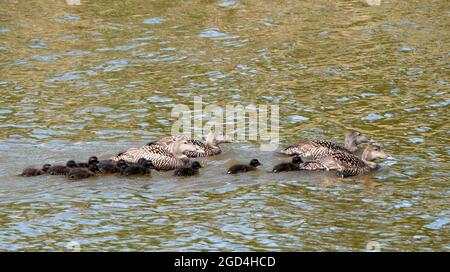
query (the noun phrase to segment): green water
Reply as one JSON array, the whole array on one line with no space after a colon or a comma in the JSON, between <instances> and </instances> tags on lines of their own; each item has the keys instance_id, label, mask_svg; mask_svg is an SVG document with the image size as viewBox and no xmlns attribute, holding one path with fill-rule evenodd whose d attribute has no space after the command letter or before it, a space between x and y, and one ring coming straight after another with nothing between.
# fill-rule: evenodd
<instances>
[{"instance_id":1,"label":"green water","mask_svg":"<svg viewBox=\"0 0 450 272\"><path fill-rule=\"evenodd\" d=\"M78 242L83 250L188 250L365 251L368 242L379 243L381 251L450 251L449 122L449 2L444 0L426 1L384 1L378 6L368 6L365 1L185 1L82 1L80 6L70 6L64 1L22 1L2 0L0 18L0 250L66 250L69 242ZM133 146L139 146L154 138L169 135L174 121L170 111L177 104L192 105L195 96L201 96L205 104L216 104L224 107L228 104L274 104L280 106L280 137L283 145L318 137L341 141L345 130L357 129L381 144L395 158L383 162L380 170L368 176L342 181L327 174L289 173L276 175L268 172L274 164L287 159L270 152L262 152L254 140L224 145L224 154L201 161L206 166L197 178L175 179L169 173L153 173L151 178L126 179L110 176L72 183L60 177L18 178L17 174L26 166L74 159L83 160L92 155L106 157ZM244 162L256 157L265 165L258 171L247 175L225 176L226 168L237 161Z\"/></svg>"}]
</instances>

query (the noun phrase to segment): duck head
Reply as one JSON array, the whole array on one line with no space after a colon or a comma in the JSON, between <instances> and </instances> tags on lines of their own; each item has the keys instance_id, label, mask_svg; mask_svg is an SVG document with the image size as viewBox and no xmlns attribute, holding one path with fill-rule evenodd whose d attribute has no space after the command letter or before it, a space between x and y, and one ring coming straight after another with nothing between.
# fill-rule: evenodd
<instances>
[{"instance_id":1,"label":"duck head","mask_svg":"<svg viewBox=\"0 0 450 272\"><path fill-rule=\"evenodd\" d=\"M253 159L251 160L249 165L255 167L262 165L257 159Z\"/></svg>"},{"instance_id":2,"label":"duck head","mask_svg":"<svg viewBox=\"0 0 450 272\"><path fill-rule=\"evenodd\" d=\"M357 146L360 144L365 143L369 141L369 138L357 131L350 131L345 134L345 148L351 152L353 152L357 151Z\"/></svg>"}]
</instances>

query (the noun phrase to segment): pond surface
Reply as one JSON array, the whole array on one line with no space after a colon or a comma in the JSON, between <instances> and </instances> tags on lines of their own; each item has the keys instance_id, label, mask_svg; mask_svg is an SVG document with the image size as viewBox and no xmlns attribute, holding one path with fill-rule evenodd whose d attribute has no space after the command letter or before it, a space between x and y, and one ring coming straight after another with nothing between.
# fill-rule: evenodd
<instances>
[{"instance_id":1,"label":"pond surface","mask_svg":"<svg viewBox=\"0 0 450 272\"><path fill-rule=\"evenodd\" d=\"M450 251L449 121L449 2L444 0L418 1L381 1L381 5L370 6L364 1L232 1L81 1L81 5L68 5L69 1L30 0L22 1L3 0L0 26L0 250L68 250L67 243L76 242L85 251L165 250L247 251L251 250L302 251L365 251L368 243L378 245L382 251ZM174 120L170 110L177 104L191 105L199 95L205 104L280 105L280 137L283 145L314 138L323 138L341 142L346 129L357 129L381 144L395 158L382 162L382 169L366 177L340 180L326 174L290 173L276 175L269 172L274 163L287 160L271 152L260 151L257 140L223 145L224 154L201 161L206 166L197 178L175 179L168 173L153 173L152 177L128 179L110 176L75 182L52 176L21 178L16 175L26 166L73 159L83 160L92 155L105 157L169 134ZM246 162L255 156L265 165L252 174L234 176L225 175L226 168L236 162Z\"/></svg>"}]
</instances>

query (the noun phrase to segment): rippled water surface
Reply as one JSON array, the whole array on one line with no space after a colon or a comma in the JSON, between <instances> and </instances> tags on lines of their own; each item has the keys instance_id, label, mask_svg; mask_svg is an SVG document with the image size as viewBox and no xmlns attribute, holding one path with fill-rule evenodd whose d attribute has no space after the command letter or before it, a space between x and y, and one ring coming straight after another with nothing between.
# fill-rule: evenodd
<instances>
[{"instance_id":1,"label":"rippled water surface","mask_svg":"<svg viewBox=\"0 0 450 272\"><path fill-rule=\"evenodd\" d=\"M82 250L268 250L293 251L364 250L369 242L379 243L381 250L399 250L450 251L449 122L449 2L444 0L419 1L383 0L379 6L370 6L364 1L242 1L81 1L81 5L69 5L64 1L36 0L22 1L2 0L0 19L0 250L65 250L69 242L79 242ZM249 104L276 104L280 106L280 135L283 145L318 137L341 141L346 130L356 128L381 144L395 158L383 162L380 170L366 177L340 180L325 174L289 173L276 175L269 172L272 165L287 159L270 152L261 152L255 140L223 145L224 154L201 161L205 167L198 178L175 179L168 173L153 173L151 178L126 179L110 176L75 182L56 177L18 178L17 174L26 166L72 159L83 160L92 155L106 157L158 137L169 135L174 121L170 110L177 104L191 105L199 95L206 105ZM247 161L255 156L265 165L258 171L247 175L225 176L226 168L234 163Z\"/></svg>"}]
</instances>

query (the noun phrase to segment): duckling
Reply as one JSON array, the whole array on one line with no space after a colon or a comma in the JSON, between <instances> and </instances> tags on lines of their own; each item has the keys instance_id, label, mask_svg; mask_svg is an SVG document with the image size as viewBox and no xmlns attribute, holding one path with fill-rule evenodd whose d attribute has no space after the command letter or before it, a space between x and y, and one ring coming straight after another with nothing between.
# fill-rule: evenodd
<instances>
[{"instance_id":1,"label":"duckling","mask_svg":"<svg viewBox=\"0 0 450 272\"><path fill-rule=\"evenodd\" d=\"M372 162L377 159L385 159L389 157L379 145L369 144L364 150L360 158L352 154L343 152L333 152L328 156L320 158L316 160L303 163L299 166L300 170L317 170L336 171L339 176L344 177L354 176L368 173L378 167L377 163Z\"/></svg>"},{"instance_id":2,"label":"duckling","mask_svg":"<svg viewBox=\"0 0 450 272\"><path fill-rule=\"evenodd\" d=\"M48 169L47 173L51 175L67 175L70 171L71 169L75 168L79 167L78 166L74 160L68 160L65 166L63 165L56 165L52 166Z\"/></svg>"},{"instance_id":3,"label":"duckling","mask_svg":"<svg viewBox=\"0 0 450 272\"><path fill-rule=\"evenodd\" d=\"M51 166L50 164L44 164L42 168L41 169L31 168L27 168L23 170L23 171L19 176L29 177L33 176L37 176L45 174Z\"/></svg>"},{"instance_id":4,"label":"duckling","mask_svg":"<svg viewBox=\"0 0 450 272\"><path fill-rule=\"evenodd\" d=\"M68 178L74 180L85 179L91 177L95 175L95 173L87 168L72 168L67 175Z\"/></svg>"},{"instance_id":5,"label":"duckling","mask_svg":"<svg viewBox=\"0 0 450 272\"><path fill-rule=\"evenodd\" d=\"M190 159L183 153L187 151L191 151L204 152L203 150L185 140L176 140L172 145L166 146L155 144L138 148L132 148L124 152L119 153L117 156L110 158L115 161L122 159L128 162L137 162L140 158L144 158L152 162L156 170L161 171L166 171L171 170L188 165L190 165Z\"/></svg>"},{"instance_id":6,"label":"duckling","mask_svg":"<svg viewBox=\"0 0 450 272\"><path fill-rule=\"evenodd\" d=\"M128 166L124 168L121 172L121 174L125 176L138 175L143 175L150 174L152 168L153 169L154 169L154 165L151 161L144 158L140 158L137 163L128 163Z\"/></svg>"},{"instance_id":7,"label":"duckling","mask_svg":"<svg viewBox=\"0 0 450 272\"><path fill-rule=\"evenodd\" d=\"M281 153L292 156L296 155L300 156L304 158L307 157L315 159L327 156L331 153L336 151L348 153L355 153L358 149L358 145L369 141L369 138L363 135L357 131L350 131L345 134L345 142L344 146L332 142L321 140L314 140L293 145L281 150Z\"/></svg>"},{"instance_id":8,"label":"duckling","mask_svg":"<svg viewBox=\"0 0 450 272\"><path fill-rule=\"evenodd\" d=\"M228 143L232 141L230 138L224 136L218 135L214 132L211 131L207 136L206 141L195 139L188 136L171 136L149 142L147 145L152 145L156 144L158 145L169 146L173 145L175 141L182 140L186 141L191 144L195 145L199 149L204 152L192 151L187 151L183 153L189 158L200 157L204 157L217 155L221 153L222 151L218 144L224 143Z\"/></svg>"},{"instance_id":9,"label":"duckling","mask_svg":"<svg viewBox=\"0 0 450 272\"><path fill-rule=\"evenodd\" d=\"M99 162L98 158L95 156L93 156L89 158L87 163L81 162L77 162L78 167L85 168L87 168L91 165L98 164Z\"/></svg>"},{"instance_id":10,"label":"duckling","mask_svg":"<svg viewBox=\"0 0 450 272\"><path fill-rule=\"evenodd\" d=\"M240 164L234 165L229 168L227 172L227 174L233 174L245 172L252 171L256 170L257 166L263 165L256 159L252 159L249 164L250 165L244 165Z\"/></svg>"},{"instance_id":11,"label":"duckling","mask_svg":"<svg viewBox=\"0 0 450 272\"><path fill-rule=\"evenodd\" d=\"M295 156L292 158L292 162L289 162L281 163L277 165L273 168L272 172L276 173L280 172L291 171L299 170L299 164L304 162L303 161L300 156Z\"/></svg>"},{"instance_id":12,"label":"duckling","mask_svg":"<svg viewBox=\"0 0 450 272\"><path fill-rule=\"evenodd\" d=\"M201 165L198 161L194 161L190 167L182 167L178 168L175 170L173 175L176 176L191 176L196 175L199 173L199 169L203 167Z\"/></svg>"},{"instance_id":13,"label":"duckling","mask_svg":"<svg viewBox=\"0 0 450 272\"><path fill-rule=\"evenodd\" d=\"M99 167L99 172L103 174L110 174L119 173L121 172L121 168L118 165L119 162L118 162L111 160L101 160L97 165L98 169ZM123 159L121 163L126 163Z\"/></svg>"}]
</instances>

